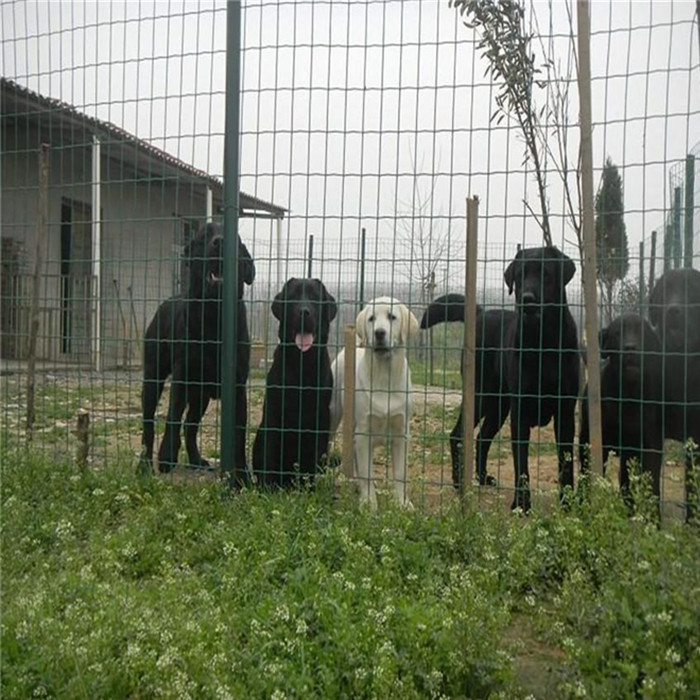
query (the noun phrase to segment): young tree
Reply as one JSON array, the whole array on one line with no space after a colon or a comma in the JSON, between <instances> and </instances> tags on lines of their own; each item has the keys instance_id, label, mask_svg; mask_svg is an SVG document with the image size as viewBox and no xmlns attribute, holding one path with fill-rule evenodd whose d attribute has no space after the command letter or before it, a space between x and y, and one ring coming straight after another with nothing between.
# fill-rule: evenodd
<instances>
[{"instance_id":1,"label":"young tree","mask_svg":"<svg viewBox=\"0 0 700 700\"><path fill-rule=\"evenodd\" d=\"M600 185L595 199L595 223L599 285L604 318L608 324L612 319L615 286L625 278L629 269L628 247L624 215L622 179L616 166L608 156L605 162Z\"/></svg>"},{"instance_id":2,"label":"young tree","mask_svg":"<svg viewBox=\"0 0 700 700\"><path fill-rule=\"evenodd\" d=\"M416 162L415 154L411 151L410 156L412 178L410 198L403 198L398 201L396 225L396 238L407 252L407 258L400 262L412 286L418 287L420 305L425 305L432 300L436 290L444 281L444 275L440 276L440 270L444 267L448 257L455 257L454 248L460 244L452 230L448 218L444 216L443 210L435 201L436 176L431 174L423 186L420 181L419 172L422 168Z\"/></svg>"},{"instance_id":3,"label":"young tree","mask_svg":"<svg viewBox=\"0 0 700 700\"><path fill-rule=\"evenodd\" d=\"M425 308L434 298L437 290L443 287L446 275L444 271L449 257L456 257L461 243L452 229L449 218L444 215L443 210L436 202L436 177L433 173L428 177L420 178L419 173L424 169L417 163L415 153L411 150L410 155L412 179L410 197L399 199L395 224L395 234L397 240L406 252L406 256L400 263L412 288L418 288L420 306ZM434 370L434 357L432 348L433 328L428 332L429 362L428 369L431 382ZM419 356L425 360L425 344L421 337Z\"/></svg>"},{"instance_id":4,"label":"young tree","mask_svg":"<svg viewBox=\"0 0 700 700\"><path fill-rule=\"evenodd\" d=\"M571 47L566 68L553 58L553 44L546 46L538 29L537 16L533 7L531 13L531 32L526 24L524 4L519 0L449 0L465 19L464 25L476 31L479 37L478 49L488 62L487 75L491 75L498 89L492 121L499 123L507 117L515 119L525 142L525 159L532 167L537 186L540 213L535 212L525 199L524 205L539 224L546 245L553 244L550 220L550 206L547 194L547 171L550 167L559 178L563 191L567 219L575 234L578 247L582 253L580 174L577 164L581 156L577 153L573 165L569 155L569 91L576 55L572 16L567 2L566 6L570 30L568 39ZM535 98L537 90L541 91L540 104ZM536 52L535 41L539 48Z\"/></svg>"}]
</instances>

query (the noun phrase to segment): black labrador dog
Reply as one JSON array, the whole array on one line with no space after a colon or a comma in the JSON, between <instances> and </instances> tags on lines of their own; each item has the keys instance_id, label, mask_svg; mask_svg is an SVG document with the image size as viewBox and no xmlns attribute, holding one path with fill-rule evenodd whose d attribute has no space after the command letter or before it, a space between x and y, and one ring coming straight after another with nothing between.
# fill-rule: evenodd
<instances>
[{"instance_id":1,"label":"black labrador dog","mask_svg":"<svg viewBox=\"0 0 700 700\"><path fill-rule=\"evenodd\" d=\"M501 428L509 413L510 399L506 382L504 345L506 329L516 318L515 312L506 310L484 310L477 305L475 394L476 400L474 422L474 428L483 420L477 438L476 470L480 485L496 485L496 479L487 472L488 453L493 439ZM420 329L427 329L441 322L464 322L464 295L452 293L438 298L427 307L421 320ZM460 405L459 415L450 436L450 445L453 485L459 489L463 476L461 443L463 432L463 406Z\"/></svg>"},{"instance_id":2,"label":"black labrador dog","mask_svg":"<svg viewBox=\"0 0 700 700\"><path fill-rule=\"evenodd\" d=\"M601 395L603 462L604 469L611 450L620 456L619 484L623 496L628 500L630 461L637 460L642 471L651 475L653 493L659 499L663 444L662 419L662 380L661 343L656 332L650 323L637 314L629 313L616 318L607 328L600 331L600 356L604 361L601 371ZM582 399L581 422L579 438L579 455L582 473L590 472L590 466L588 401L586 389Z\"/></svg>"},{"instance_id":3,"label":"black labrador dog","mask_svg":"<svg viewBox=\"0 0 700 700\"><path fill-rule=\"evenodd\" d=\"M566 486L573 486L573 448L575 428L575 408L579 391L579 346L576 326L567 302L566 287L575 274L575 263L554 246L522 249L506 269L504 277L509 293L515 290L517 315L506 331L506 379L511 399L511 433L515 478L515 496L511 508L531 509L528 460L531 427L546 425L553 417L558 456L558 478L561 493Z\"/></svg>"},{"instance_id":4,"label":"black labrador dog","mask_svg":"<svg viewBox=\"0 0 700 700\"><path fill-rule=\"evenodd\" d=\"M337 314L337 303L319 279L290 278L272 303L272 313L279 322L279 344L275 350L272 365L267 376L262 421L255 437L253 448L253 472L260 486L289 488L302 476L312 481L327 450L330 430L330 406L333 384L328 347L330 324Z\"/></svg>"},{"instance_id":5,"label":"black labrador dog","mask_svg":"<svg viewBox=\"0 0 700 700\"><path fill-rule=\"evenodd\" d=\"M183 412L188 408L185 424L185 441L190 466L206 469L208 462L201 456L197 443L198 428L210 400L220 396L221 382L221 352L223 273L223 228L215 224L207 224L184 250L188 269L188 281L185 295L168 299L160 305L146 331L144 342L144 378L142 392L143 431L140 470L144 473L152 472L155 412L167 378L172 377L168 417L158 456L159 472L169 472L176 466L180 447L180 431ZM242 300L244 284L251 285L255 276L254 262L239 236L238 249L236 407L236 471L246 474L245 439L247 416L246 385L249 369L250 345L245 305Z\"/></svg>"},{"instance_id":6,"label":"black labrador dog","mask_svg":"<svg viewBox=\"0 0 700 700\"><path fill-rule=\"evenodd\" d=\"M696 447L688 450L686 454L686 519L691 520L697 516L698 492L693 473L693 465L700 465L700 451L697 447L700 443L700 272L693 269L677 269L665 272L655 285L649 299L649 311L650 319L660 336L663 349L664 419L665 438L679 440L685 444L692 439Z\"/></svg>"}]
</instances>

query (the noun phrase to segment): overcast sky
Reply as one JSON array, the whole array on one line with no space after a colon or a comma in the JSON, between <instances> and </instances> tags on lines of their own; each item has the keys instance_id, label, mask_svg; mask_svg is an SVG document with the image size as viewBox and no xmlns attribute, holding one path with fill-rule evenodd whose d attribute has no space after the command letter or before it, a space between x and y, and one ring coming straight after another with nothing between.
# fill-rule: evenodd
<instances>
[{"instance_id":1,"label":"overcast sky","mask_svg":"<svg viewBox=\"0 0 700 700\"><path fill-rule=\"evenodd\" d=\"M538 245L542 234L521 203L525 196L536 209L535 181L523 171L523 143L514 124L491 125L495 92L475 47L474 36L446 0L391 2L261 2L243 2L242 189L291 210L284 224L286 273L301 275L305 233L315 233L317 254L324 259L313 271L333 283L356 280L359 227L367 227L369 256L383 261L369 272L384 285L408 279L411 265L388 261L410 257L402 241L412 209L413 162L418 169L418 188L424 195L434 186L431 226L436 238L451 232L449 252L439 271L441 287L458 287L462 274L465 196L480 196L480 256L493 262L479 269L497 286L505 261L513 255L516 244ZM194 2L2 2L2 74L42 93L69 102L87 113L112 122L212 174L222 175L225 102L226 3ZM630 251L636 255L638 242L661 224L670 205L668 170L700 141L700 66L694 1L616 1L591 3L594 142L594 164L599 170L608 154L622 170ZM573 62L566 1L527 5L536 15L547 48L564 69ZM566 227L560 189L552 172L548 178L556 241L572 254L573 233ZM269 223L245 223L241 229L261 262L271 257ZM569 153L575 160L578 142L576 85L571 86Z\"/></svg>"}]
</instances>

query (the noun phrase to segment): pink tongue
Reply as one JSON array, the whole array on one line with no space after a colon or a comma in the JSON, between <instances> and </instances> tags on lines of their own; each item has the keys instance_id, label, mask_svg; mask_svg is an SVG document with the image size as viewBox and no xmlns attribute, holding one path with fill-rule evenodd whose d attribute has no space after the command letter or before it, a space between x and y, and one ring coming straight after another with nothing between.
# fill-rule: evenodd
<instances>
[{"instance_id":1,"label":"pink tongue","mask_svg":"<svg viewBox=\"0 0 700 700\"><path fill-rule=\"evenodd\" d=\"M303 352L307 352L311 347L313 343L314 338L313 334L308 333L304 334L297 333L295 337L295 342L298 348Z\"/></svg>"}]
</instances>

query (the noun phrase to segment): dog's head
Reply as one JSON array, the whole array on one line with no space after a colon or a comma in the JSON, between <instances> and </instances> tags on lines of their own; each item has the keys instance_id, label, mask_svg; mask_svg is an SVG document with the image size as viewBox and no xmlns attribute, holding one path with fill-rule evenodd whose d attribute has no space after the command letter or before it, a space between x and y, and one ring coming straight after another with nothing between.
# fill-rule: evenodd
<instances>
[{"instance_id":1,"label":"dog's head","mask_svg":"<svg viewBox=\"0 0 700 700\"><path fill-rule=\"evenodd\" d=\"M410 339L418 333L419 329L418 321L410 310L403 304L397 300L389 297L380 297L370 301L360 312L356 319L356 331L361 345L370 348L377 354L389 354L395 347L405 347Z\"/></svg>"},{"instance_id":2,"label":"dog's head","mask_svg":"<svg viewBox=\"0 0 700 700\"><path fill-rule=\"evenodd\" d=\"M615 373L619 376L622 382L629 383L638 383L645 365L650 366L659 360L661 349L661 344L658 336L651 324L637 314L626 313L613 320L607 328L601 330L599 336L600 353L601 359L608 360Z\"/></svg>"},{"instance_id":3,"label":"dog's head","mask_svg":"<svg viewBox=\"0 0 700 700\"><path fill-rule=\"evenodd\" d=\"M223 291L223 265L224 243L223 229L219 224L207 223L199 233L186 247L184 253L189 270L188 298L205 299L221 299ZM246 246L238 235L238 299L243 298L243 284L251 285L255 276L255 268L254 263Z\"/></svg>"},{"instance_id":4,"label":"dog's head","mask_svg":"<svg viewBox=\"0 0 700 700\"><path fill-rule=\"evenodd\" d=\"M700 352L700 272L693 269L677 269L665 272L655 285L649 299L649 313L651 321L657 330L666 349L673 352L685 352L689 351Z\"/></svg>"},{"instance_id":5,"label":"dog's head","mask_svg":"<svg viewBox=\"0 0 700 700\"><path fill-rule=\"evenodd\" d=\"M290 278L275 298L272 305L272 313L279 322L279 338L283 345L295 345L303 354L315 345L325 345L328 341L330 324L337 314L337 306L334 298L319 279L297 278Z\"/></svg>"},{"instance_id":6,"label":"dog's head","mask_svg":"<svg viewBox=\"0 0 700 700\"><path fill-rule=\"evenodd\" d=\"M574 262L566 255L553 246L523 249L519 251L504 273L504 278L510 295L515 288L516 303L520 311L527 316L535 318L539 316L543 308L551 305L559 306L566 301L565 288L575 274L576 268Z\"/></svg>"}]
</instances>

